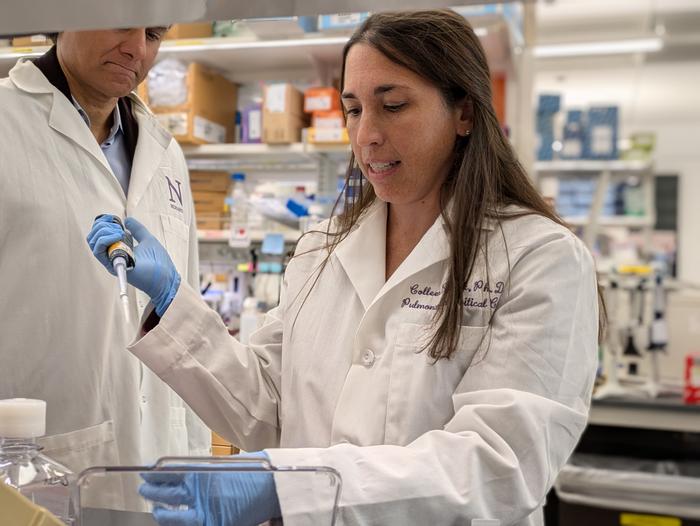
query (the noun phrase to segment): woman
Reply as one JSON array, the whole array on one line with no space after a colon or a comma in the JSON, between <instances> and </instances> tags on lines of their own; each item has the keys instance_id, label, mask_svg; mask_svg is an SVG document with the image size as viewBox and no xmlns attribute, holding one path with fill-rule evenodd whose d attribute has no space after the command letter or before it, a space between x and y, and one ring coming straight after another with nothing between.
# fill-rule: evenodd
<instances>
[{"instance_id":1,"label":"woman","mask_svg":"<svg viewBox=\"0 0 700 526\"><path fill-rule=\"evenodd\" d=\"M463 18L447 10L372 15L354 34L343 51L342 97L353 154L348 179L357 165L363 174L361 190L341 215L301 240L286 272L280 306L269 313L247 347L230 338L220 320L186 284L178 284L177 273L162 247L136 221L126 220L140 244L129 280L149 294L156 308L150 330L129 349L177 391L210 427L247 451L261 450L277 465L322 465L334 467L342 474L341 524L467 524L472 518L498 518L503 525L541 525L544 498L585 427L597 359L598 308L595 270L586 248L561 223L532 186L501 131L491 104L490 79L486 59L477 37ZM255 508L254 522L282 515L286 524L312 524L316 511L306 489L260 477L243 480L235 477L202 491L202 481L177 480L177 498L170 495L172 487L153 479L143 490L144 495L169 504L191 504L189 512L162 510L160 520L210 520L216 512L223 524ZM114 224L96 223L88 239L96 256L107 266L104 249L123 234Z\"/></svg>"}]
</instances>

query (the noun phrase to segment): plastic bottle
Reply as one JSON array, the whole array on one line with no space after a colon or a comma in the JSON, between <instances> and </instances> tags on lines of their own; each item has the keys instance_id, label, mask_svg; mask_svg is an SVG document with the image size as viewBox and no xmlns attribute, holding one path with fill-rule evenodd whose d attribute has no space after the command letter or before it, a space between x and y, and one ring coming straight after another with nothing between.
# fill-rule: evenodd
<instances>
[{"instance_id":1,"label":"plastic bottle","mask_svg":"<svg viewBox=\"0 0 700 526\"><path fill-rule=\"evenodd\" d=\"M41 454L41 448L35 440L45 434L46 404L43 400L19 399L0 400L0 481L15 488L32 502L47 509L68 525L75 524L75 511L71 496L70 484L74 481L74 474L64 466Z\"/></svg>"},{"instance_id":2,"label":"plastic bottle","mask_svg":"<svg viewBox=\"0 0 700 526\"><path fill-rule=\"evenodd\" d=\"M258 300L254 297L247 297L243 303L243 307L240 318L240 326L238 339L243 344L248 344L250 335L258 328L259 311L258 310Z\"/></svg>"},{"instance_id":3,"label":"plastic bottle","mask_svg":"<svg viewBox=\"0 0 700 526\"><path fill-rule=\"evenodd\" d=\"M245 174L239 173L232 174L233 185L230 205L231 223L231 234L229 242L231 247L240 248L245 248L250 246L250 236L248 220L248 216L249 198L245 186Z\"/></svg>"}]
</instances>

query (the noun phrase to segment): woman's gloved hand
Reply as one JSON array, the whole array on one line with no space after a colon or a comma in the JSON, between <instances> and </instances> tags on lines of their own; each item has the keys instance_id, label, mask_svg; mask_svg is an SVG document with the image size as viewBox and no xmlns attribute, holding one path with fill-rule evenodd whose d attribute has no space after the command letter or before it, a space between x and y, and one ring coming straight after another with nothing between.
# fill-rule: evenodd
<instances>
[{"instance_id":1,"label":"woman's gloved hand","mask_svg":"<svg viewBox=\"0 0 700 526\"><path fill-rule=\"evenodd\" d=\"M153 517L160 526L254 526L269 520L282 517L272 472L259 472L220 472L178 473L156 472L143 474L145 482L139 489L139 493L144 497L155 502ZM267 460L267 455L263 452L244 454L242 458L252 457ZM175 508L166 508L157 504L161 503ZM186 505L187 509L175 509Z\"/></svg>"},{"instance_id":2,"label":"woman's gloved hand","mask_svg":"<svg viewBox=\"0 0 700 526\"><path fill-rule=\"evenodd\" d=\"M137 242L134 252L135 267L127 271L127 281L133 286L143 291L150 297L158 316L162 316L172 301L182 280L166 250L160 243L143 225L133 218L129 217L125 222L126 228L130 231ZM108 247L114 243L123 239L125 233L119 224L112 222L114 216L104 215L96 219L87 238L90 248L95 256L110 273L115 274L107 254Z\"/></svg>"}]
</instances>

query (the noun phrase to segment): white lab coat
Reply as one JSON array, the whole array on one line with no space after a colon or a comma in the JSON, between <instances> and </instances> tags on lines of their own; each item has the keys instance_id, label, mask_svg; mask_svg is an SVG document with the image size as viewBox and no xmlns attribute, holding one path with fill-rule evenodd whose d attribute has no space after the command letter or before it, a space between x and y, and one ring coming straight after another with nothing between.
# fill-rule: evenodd
<instances>
[{"instance_id":1,"label":"white lab coat","mask_svg":"<svg viewBox=\"0 0 700 526\"><path fill-rule=\"evenodd\" d=\"M543 499L585 428L597 362L597 300L594 264L584 245L568 230L544 218L532 215L503 222L502 230L491 221L485 226L490 264L488 274L481 259L464 293L466 316L457 354L434 364L426 354L418 351L430 325L446 273L449 246L440 217L391 277L384 281L386 205L377 201L352 233L338 246L311 293L306 296L325 251L308 251L321 243L322 236L308 236L301 241L286 272L281 306L268 313L263 327L252 335L249 348L229 337L223 325L189 287L182 287L157 327L130 346L130 350L173 387L212 428L247 450L267 449L273 464L331 466L342 474L341 524L383 525L468 524L471 518L499 518L502 525L541 525ZM319 515L313 485L277 478L277 489L286 525L314 524Z\"/></svg>"},{"instance_id":2,"label":"white lab coat","mask_svg":"<svg viewBox=\"0 0 700 526\"><path fill-rule=\"evenodd\" d=\"M3 300L0 304L0 398L27 397L47 400L47 437L43 440L44 452L77 472L94 465L143 464L166 454L208 454L211 436L203 424L170 389L124 349L137 331L139 317L149 299L131 287L132 324L127 326L119 303L117 284L92 255L85 239L98 213L134 216L165 244L181 275L195 288L198 284L198 259L195 221L187 168L179 146L138 99L132 95L133 111L140 127L127 198L90 130L72 105L31 62L19 62L0 83L0 288ZM180 197L170 190L167 178L181 191ZM122 496L113 494L112 504L119 505Z\"/></svg>"}]
</instances>

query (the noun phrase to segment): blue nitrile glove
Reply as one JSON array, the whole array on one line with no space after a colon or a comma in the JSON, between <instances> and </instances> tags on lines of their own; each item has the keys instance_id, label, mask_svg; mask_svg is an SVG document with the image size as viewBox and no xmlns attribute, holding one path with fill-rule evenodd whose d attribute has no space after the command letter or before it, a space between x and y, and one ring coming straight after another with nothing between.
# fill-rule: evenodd
<instances>
[{"instance_id":1,"label":"blue nitrile glove","mask_svg":"<svg viewBox=\"0 0 700 526\"><path fill-rule=\"evenodd\" d=\"M143 291L150 297L158 316L162 316L172 301L182 280L166 250L160 243L143 225L133 218L129 217L125 220L125 225L138 243L134 250L134 256L135 264L134 268L127 271L127 281L133 286ZM104 215L96 220L87 238L88 243L94 255L110 273L115 274L114 270L107 255L107 248L112 244L123 239L124 232L120 226L112 221L113 215Z\"/></svg>"},{"instance_id":2,"label":"blue nitrile glove","mask_svg":"<svg viewBox=\"0 0 700 526\"><path fill-rule=\"evenodd\" d=\"M153 512L154 519L161 526L254 526L269 520L281 517L281 512L272 472L254 471L256 472L214 472L180 473L154 472L141 475L146 482L139 487L139 492L143 497L156 502ZM269 461L268 454L261 452L241 454L239 458L255 458ZM158 507L158 502L175 508ZM245 464L231 464L231 466L241 467ZM188 509L176 509L186 505ZM226 464L215 464L221 466Z\"/></svg>"}]
</instances>

